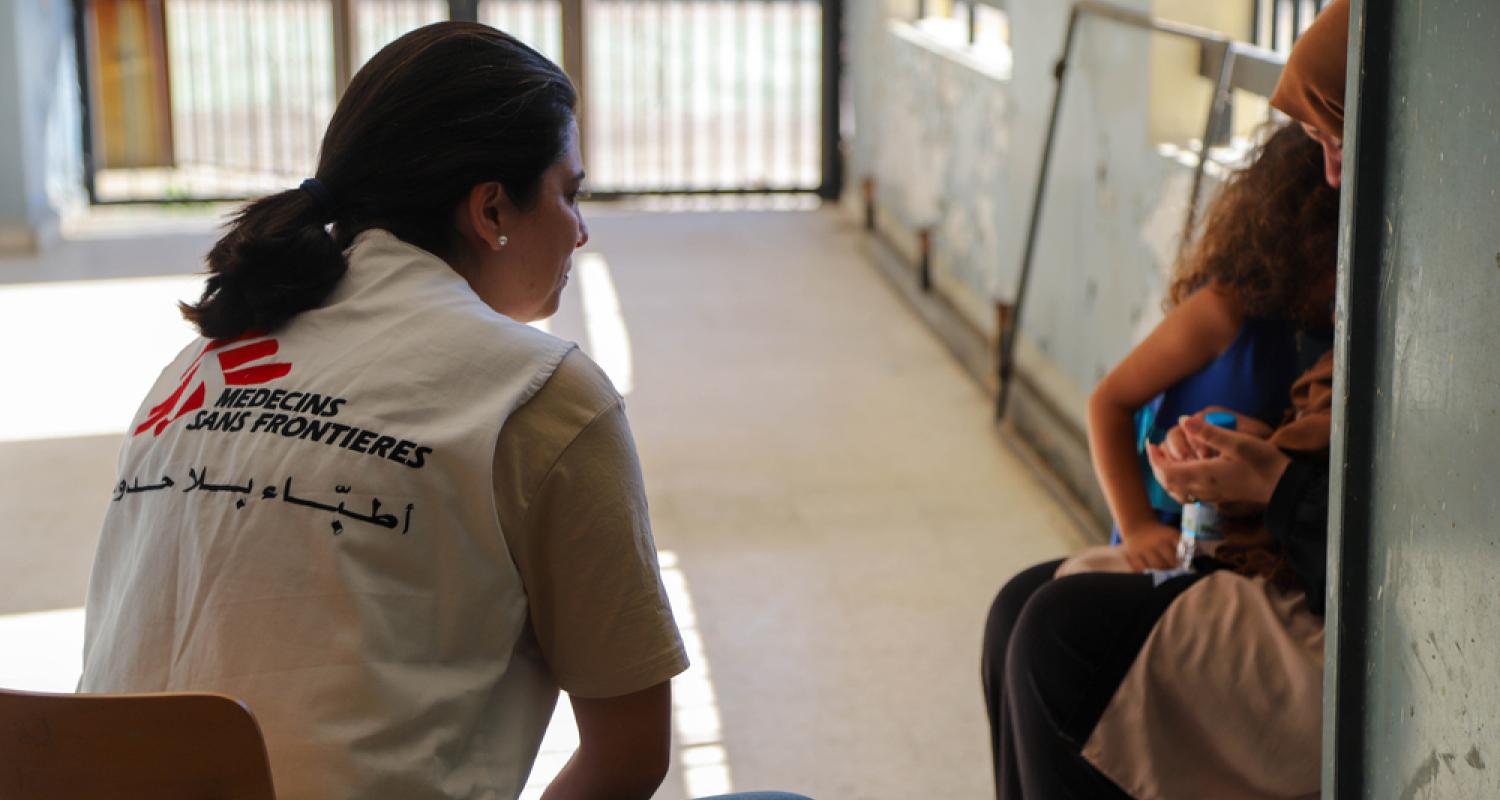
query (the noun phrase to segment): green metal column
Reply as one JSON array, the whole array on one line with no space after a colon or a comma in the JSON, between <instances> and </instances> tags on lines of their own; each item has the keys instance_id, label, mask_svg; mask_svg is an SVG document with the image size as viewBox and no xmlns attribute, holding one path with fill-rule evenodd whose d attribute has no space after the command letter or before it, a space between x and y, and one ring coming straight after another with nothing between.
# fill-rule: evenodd
<instances>
[{"instance_id":1,"label":"green metal column","mask_svg":"<svg viewBox=\"0 0 1500 800\"><path fill-rule=\"evenodd\" d=\"M1491 0L1357 0L1353 3L1345 157L1331 519L1324 796L1332 798L1500 798L1500 307L1500 7Z\"/></svg>"}]
</instances>

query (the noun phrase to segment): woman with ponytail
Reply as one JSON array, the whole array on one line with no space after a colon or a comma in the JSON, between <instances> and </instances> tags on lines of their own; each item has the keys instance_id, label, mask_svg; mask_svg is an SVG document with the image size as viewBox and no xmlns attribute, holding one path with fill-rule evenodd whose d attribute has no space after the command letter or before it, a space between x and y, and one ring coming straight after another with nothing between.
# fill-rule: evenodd
<instances>
[{"instance_id":1,"label":"woman with ponytail","mask_svg":"<svg viewBox=\"0 0 1500 800\"><path fill-rule=\"evenodd\" d=\"M648 797L669 764L670 678L686 667L685 653L660 581L639 466L618 394L600 370L573 346L523 324L554 313L576 249L589 239L577 201L584 175L578 151L574 87L554 64L508 35L478 24L441 23L410 32L383 49L355 75L329 123L314 177L240 210L209 254L204 294L181 310L201 333L162 374L127 435L90 585L82 692L214 691L244 700L263 726L278 796L318 798L516 797L524 784L561 688L569 693L582 746L550 787L548 797Z\"/></svg>"}]
</instances>

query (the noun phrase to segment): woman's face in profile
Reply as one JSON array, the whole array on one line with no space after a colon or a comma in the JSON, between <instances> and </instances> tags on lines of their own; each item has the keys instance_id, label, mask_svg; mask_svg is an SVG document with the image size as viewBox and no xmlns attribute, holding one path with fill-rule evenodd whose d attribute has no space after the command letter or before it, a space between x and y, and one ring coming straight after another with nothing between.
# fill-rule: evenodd
<instances>
[{"instance_id":1,"label":"woman's face in profile","mask_svg":"<svg viewBox=\"0 0 1500 800\"><path fill-rule=\"evenodd\" d=\"M477 274L466 276L477 292L492 308L517 321L528 322L549 317L557 311L561 293L570 272L574 251L587 243L589 236L578 202L584 176L579 149L577 125L572 123L562 156L541 175L533 204L528 209L519 210L506 204L509 212L502 214L500 231L507 237L506 245L490 252Z\"/></svg>"},{"instance_id":2,"label":"woman's face in profile","mask_svg":"<svg viewBox=\"0 0 1500 800\"><path fill-rule=\"evenodd\" d=\"M1309 137L1322 146L1325 170L1325 179L1332 188L1339 188L1341 184L1342 139L1330 135L1306 123L1300 123L1303 129Z\"/></svg>"}]
</instances>

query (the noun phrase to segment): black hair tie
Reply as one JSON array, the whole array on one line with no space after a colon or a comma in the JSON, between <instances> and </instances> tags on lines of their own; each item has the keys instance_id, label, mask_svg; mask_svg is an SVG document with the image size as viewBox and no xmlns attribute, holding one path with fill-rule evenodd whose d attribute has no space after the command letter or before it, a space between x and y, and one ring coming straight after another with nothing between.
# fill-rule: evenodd
<instances>
[{"instance_id":1,"label":"black hair tie","mask_svg":"<svg viewBox=\"0 0 1500 800\"><path fill-rule=\"evenodd\" d=\"M303 181L299 188L311 196L318 211L320 221L332 221L335 217L337 208L332 195L327 188L317 178L310 178Z\"/></svg>"}]
</instances>

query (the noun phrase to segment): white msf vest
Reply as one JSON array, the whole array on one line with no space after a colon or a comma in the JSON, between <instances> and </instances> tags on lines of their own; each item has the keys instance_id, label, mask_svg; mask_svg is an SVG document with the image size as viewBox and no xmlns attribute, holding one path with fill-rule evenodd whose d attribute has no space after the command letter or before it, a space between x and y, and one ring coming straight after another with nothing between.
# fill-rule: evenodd
<instances>
[{"instance_id":1,"label":"white msf vest","mask_svg":"<svg viewBox=\"0 0 1500 800\"><path fill-rule=\"evenodd\" d=\"M496 516L491 470L498 432L508 416L547 381L572 345L512 321L486 307L462 278L439 259L382 231L367 231L349 249L349 270L325 306L302 314L273 334L192 343L160 377L126 436L89 590L82 692L213 690L243 699L263 726L279 797L514 798L524 784L558 693L535 649L526 647L527 601Z\"/></svg>"}]
</instances>

